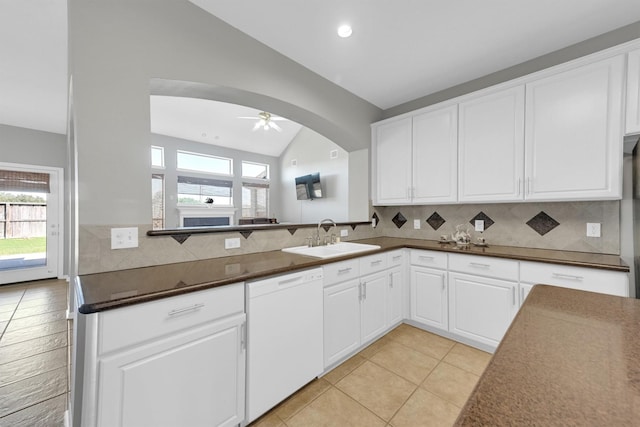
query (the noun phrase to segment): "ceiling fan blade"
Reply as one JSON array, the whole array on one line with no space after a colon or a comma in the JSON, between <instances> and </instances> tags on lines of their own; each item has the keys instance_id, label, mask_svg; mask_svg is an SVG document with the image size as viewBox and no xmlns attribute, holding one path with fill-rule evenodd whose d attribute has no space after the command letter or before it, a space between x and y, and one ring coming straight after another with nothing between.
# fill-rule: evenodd
<instances>
[{"instance_id":1,"label":"ceiling fan blade","mask_svg":"<svg viewBox=\"0 0 640 427\"><path fill-rule=\"evenodd\" d=\"M279 132L282 132L282 130L280 126L279 126L275 123L271 121L268 122L269 127L273 128L274 129Z\"/></svg>"},{"instance_id":2,"label":"ceiling fan blade","mask_svg":"<svg viewBox=\"0 0 640 427\"><path fill-rule=\"evenodd\" d=\"M274 121L289 121L289 119L282 117L272 116L271 119L272 121L276 120Z\"/></svg>"},{"instance_id":3,"label":"ceiling fan blade","mask_svg":"<svg viewBox=\"0 0 640 427\"><path fill-rule=\"evenodd\" d=\"M244 116L242 117L236 117L239 119L250 119L254 120L259 119L255 116L253 117Z\"/></svg>"}]
</instances>

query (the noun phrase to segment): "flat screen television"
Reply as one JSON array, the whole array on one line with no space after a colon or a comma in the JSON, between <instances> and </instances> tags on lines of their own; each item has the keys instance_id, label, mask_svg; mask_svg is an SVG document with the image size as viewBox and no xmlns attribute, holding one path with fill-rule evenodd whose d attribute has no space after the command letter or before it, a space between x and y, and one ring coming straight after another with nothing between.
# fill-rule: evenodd
<instances>
[{"instance_id":1,"label":"flat screen television","mask_svg":"<svg viewBox=\"0 0 640 427\"><path fill-rule=\"evenodd\" d=\"M306 175L295 178L296 191L296 195L298 200L311 200L324 197L323 193L320 178L319 173L315 173L313 174Z\"/></svg>"}]
</instances>

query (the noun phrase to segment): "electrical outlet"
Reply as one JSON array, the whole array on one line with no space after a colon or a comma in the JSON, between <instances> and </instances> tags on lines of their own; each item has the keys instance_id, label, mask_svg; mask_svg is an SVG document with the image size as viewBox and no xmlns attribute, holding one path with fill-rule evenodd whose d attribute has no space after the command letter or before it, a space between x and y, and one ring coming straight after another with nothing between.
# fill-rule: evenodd
<instances>
[{"instance_id":1,"label":"electrical outlet","mask_svg":"<svg viewBox=\"0 0 640 427\"><path fill-rule=\"evenodd\" d=\"M587 223L587 227L586 234L587 237L601 237L601 224L599 223Z\"/></svg>"},{"instance_id":2,"label":"electrical outlet","mask_svg":"<svg viewBox=\"0 0 640 427\"><path fill-rule=\"evenodd\" d=\"M348 230L346 229L341 229L340 232L340 237L348 237Z\"/></svg>"},{"instance_id":3,"label":"electrical outlet","mask_svg":"<svg viewBox=\"0 0 640 427\"><path fill-rule=\"evenodd\" d=\"M482 232L484 231L484 220L475 220L475 231Z\"/></svg>"},{"instance_id":4,"label":"electrical outlet","mask_svg":"<svg viewBox=\"0 0 640 427\"><path fill-rule=\"evenodd\" d=\"M129 228L111 228L111 249L116 249L133 248L138 247L138 227L131 227Z\"/></svg>"},{"instance_id":5,"label":"electrical outlet","mask_svg":"<svg viewBox=\"0 0 640 427\"><path fill-rule=\"evenodd\" d=\"M421 220L419 219L414 219L414 229L420 229L421 227Z\"/></svg>"},{"instance_id":6,"label":"electrical outlet","mask_svg":"<svg viewBox=\"0 0 640 427\"><path fill-rule=\"evenodd\" d=\"M238 238L228 238L226 239L225 240L225 249L229 249L240 248L240 239Z\"/></svg>"}]
</instances>

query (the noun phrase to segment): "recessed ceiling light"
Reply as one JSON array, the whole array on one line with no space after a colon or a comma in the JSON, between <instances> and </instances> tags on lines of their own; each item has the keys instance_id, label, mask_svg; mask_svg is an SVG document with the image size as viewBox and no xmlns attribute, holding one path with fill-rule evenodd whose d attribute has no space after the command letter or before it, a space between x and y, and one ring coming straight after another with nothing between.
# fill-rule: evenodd
<instances>
[{"instance_id":1,"label":"recessed ceiling light","mask_svg":"<svg viewBox=\"0 0 640 427\"><path fill-rule=\"evenodd\" d=\"M350 25L346 24L339 26L337 32L339 36L339 37L344 38L350 37L352 34L352 29Z\"/></svg>"}]
</instances>

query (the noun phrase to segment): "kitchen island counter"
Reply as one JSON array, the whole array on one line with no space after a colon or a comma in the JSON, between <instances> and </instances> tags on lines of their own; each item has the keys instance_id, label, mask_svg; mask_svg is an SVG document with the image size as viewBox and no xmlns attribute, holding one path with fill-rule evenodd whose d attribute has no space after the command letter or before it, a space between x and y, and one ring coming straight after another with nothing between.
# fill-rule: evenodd
<instances>
[{"instance_id":1,"label":"kitchen island counter","mask_svg":"<svg viewBox=\"0 0 640 427\"><path fill-rule=\"evenodd\" d=\"M78 310L85 314L106 310L210 288L323 265L332 262L358 257L383 251L406 248L441 251L512 259L516 260L542 262L627 272L630 268L616 255L498 246L478 247L473 245L460 248L455 245L429 240L381 237L361 240L357 242L379 245L382 249L329 259L315 258L278 251L273 251L138 268L132 269L82 275L77 279L76 290L78 301Z\"/></svg>"},{"instance_id":2,"label":"kitchen island counter","mask_svg":"<svg viewBox=\"0 0 640 427\"><path fill-rule=\"evenodd\" d=\"M484 425L637 425L640 418L640 300L606 295L539 284L532 290L495 353L456 422L457 426Z\"/></svg>"}]
</instances>

